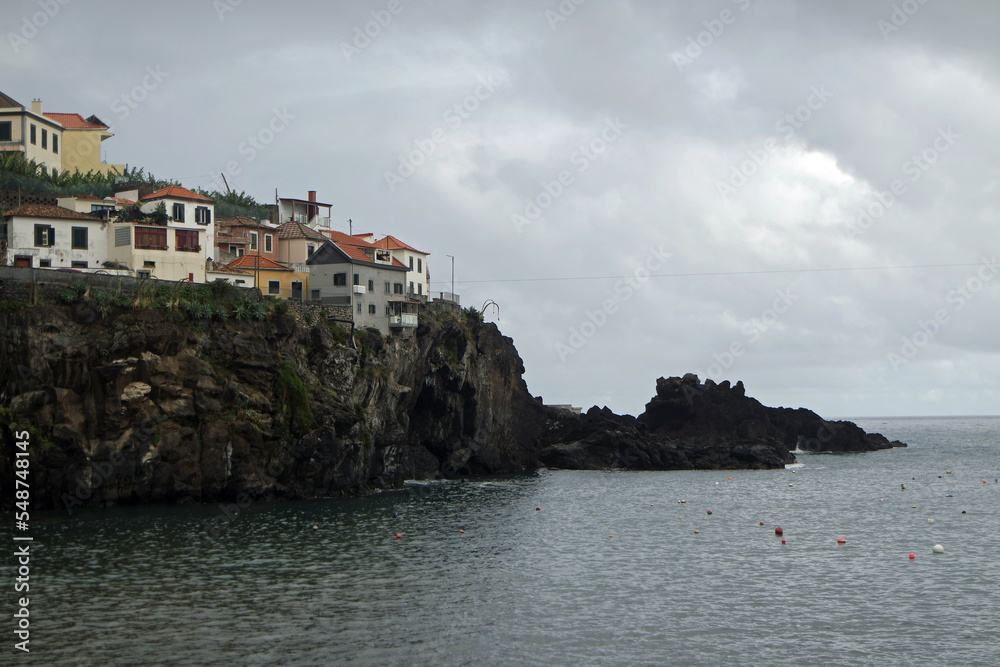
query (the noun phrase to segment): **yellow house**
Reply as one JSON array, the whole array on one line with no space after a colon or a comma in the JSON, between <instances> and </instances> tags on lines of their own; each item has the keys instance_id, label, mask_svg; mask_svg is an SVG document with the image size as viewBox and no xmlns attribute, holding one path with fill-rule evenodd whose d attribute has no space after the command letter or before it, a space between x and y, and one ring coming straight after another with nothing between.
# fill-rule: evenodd
<instances>
[{"instance_id":1,"label":"yellow house","mask_svg":"<svg viewBox=\"0 0 1000 667\"><path fill-rule=\"evenodd\" d=\"M254 285L255 277L262 294L282 299L301 300L310 298L309 271L298 271L286 265L259 255L244 255L226 265L229 268L243 270L249 274L250 284Z\"/></svg>"},{"instance_id":2,"label":"yellow house","mask_svg":"<svg viewBox=\"0 0 1000 667\"><path fill-rule=\"evenodd\" d=\"M124 165L104 164L101 158L101 143L113 135L105 124L95 116L85 119L78 113L44 113L42 100L33 100L30 109L0 92L0 152L20 152L29 160L33 160L50 170L77 170L83 173L91 171L99 173L124 173Z\"/></svg>"}]
</instances>

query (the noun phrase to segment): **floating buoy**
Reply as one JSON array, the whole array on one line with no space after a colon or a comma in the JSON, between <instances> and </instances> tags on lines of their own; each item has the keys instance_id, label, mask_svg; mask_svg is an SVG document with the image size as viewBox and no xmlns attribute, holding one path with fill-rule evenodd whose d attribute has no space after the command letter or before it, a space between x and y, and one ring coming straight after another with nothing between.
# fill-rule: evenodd
<instances>
[{"instance_id":1,"label":"floating buoy","mask_svg":"<svg viewBox=\"0 0 1000 667\"><path fill-rule=\"evenodd\" d=\"M905 490L906 488L905 484L902 484L901 482L901 490Z\"/></svg>"},{"instance_id":2,"label":"floating buoy","mask_svg":"<svg viewBox=\"0 0 1000 667\"><path fill-rule=\"evenodd\" d=\"M909 555L909 559L912 560L916 559L915 558L915 554L914 553L910 553Z\"/></svg>"},{"instance_id":3,"label":"floating buoy","mask_svg":"<svg viewBox=\"0 0 1000 667\"><path fill-rule=\"evenodd\" d=\"M879 498L880 503L881 502L884 502L884 498Z\"/></svg>"},{"instance_id":4,"label":"floating buoy","mask_svg":"<svg viewBox=\"0 0 1000 667\"><path fill-rule=\"evenodd\" d=\"M460 534L464 534L464 529L460 529L459 532Z\"/></svg>"},{"instance_id":5,"label":"floating buoy","mask_svg":"<svg viewBox=\"0 0 1000 667\"><path fill-rule=\"evenodd\" d=\"M966 514L966 511L964 510L960 513L965 514Z\"/></svg>"},{"instance_id":6,"label":"floating buoy","mask_svg":"<svg viewBox=\"0 0 1000 667\"><path fill-rule=\"evenodd\" d=\"M983 480L982 483L985 484L987 483L987 480Z\"/></svg>"},{"instance_id":7,"label":"floating buoy","mask_svg":"<svg viewBox=\"0 0 1000 667\"><path fill-rule=\"evenodd\" d=\"M791 483L788 484L789 487L793 487L793 484Z\"/></svg>"},{"instance_id":8,"label":"floating buoy","mask_svg":"<svg viewBox=\"0 0 1000 667\"><path fill-rule=\"evenodd\" d=\"M953 494L946 494L945 498L946 497L954 497Z\"/></svg>"},{"instance_id":9,"label":"floating buoy","mask_svg":"<svg viewBox=\"0 0 1000 667\"><path fill-rule=\"evenodd\" d=\"M682 516L681 516L676 517L680 520L681 518L682 520Z\"/></svg>"},{"instance_id":10,"label":"floating buoy","mask_svg":"<svg viewBox=\"0 0 1000 667\"><path fill-rule=\"evenodd\" d=\"M706 511L708 515L712 515L713 514L713 510L710 509Z\"/></svg>"},{"instance_id":11,"label":"floating buoy","mask_svg":"<svg viewBox=\"0 0 1000 667\"><path fill-rule=\"evenodd\" d=\"M783 534L783 529L780 527L776 527L774 533L779 536Z\"/></svg>"},{"instance_id":12,"label":"floating buoy","mask_svg":"<svg viewBox=\"0 0 1000 667\"><path fill-rule=\"evenodd\" d=\"M609 539L614 537L613 536L613 535L609 535Z\"/></svg>"},{"instance_id":13,"label":"floating buoy","mask_svg":"<svg viewBox=\"0 0 1000 667\"><path fill-rule=\"evenodd\" d=\"M910 507L915 509L917 506L915 505L913 505Z\"/></svg>"},{"instance_id":14,"label":"floating buoy","mask_svg":"<svg viewBox=\"0 0 1000 667\"><path fill-rule=\"evenodd\" d=\"M318 529L318 526L317 525L313 525L312 527L314 530Z\"/></svg>"},{"instance_id":15,"label":"floating buoy","mask_svg":"<svg viewBox=\"0 0 1000 667\"><path fill-rule=\"evenodd\" d=\"M395 511L392 515L393 518L398 518L398 516L396 512Z\"/></svg>"},{"instance_id":16,"label":"floating buoy","mask_svg":"<svg viewBox=\"0 0 1000 667\"><path fill-rule=\"evenodd\" d=\"M731 476L726 479L731 480L732 480L732 477Z\"/></svg>"},{"instance_id":17,"label":"floating buoy","mask_svg":"<svg viewBox=\"0 0 1000 667\"><path fill-rule=\"evenodd\" d=\"M781 544L786 544L786 540L784 539L782 539L781 542Z\"/></svg>"},{"instance_id":18,"label":"floating buoy","mask_svg":"<svg viewBox=\"0 0 1000 667\"><path fill-rule=\"evenodd\" d=\"M944 547L940 544L935 544L932 548L932 553L937 554L943 554L944 552Z\"/></svg>"},{"instance_id":19,"label":"floating buoy","mask_svg":"<svg viewBox=\"0 0 1000 667\"><path fill-rule=\"evenodd\" d=\"M686 500L684 499L682 499L677 502L681 504L686 504Z\"/></svg>"},{"instance_id":20,"label":"floating buoy","mask_svg":"<svg viewBox=\"0 0 1000 667\"><path fill-rule=\"evenodd\" d=\"M397 533L396 535L396 539L398 540L401 539L401 533Z\"/></svg>"},{"instance_id":21,"label":"floating buoy","mask_svg":"<svg viewBox=\"0 0 1000 667\"><path fill-rule=\"evenodd\" d=\"M715 485L719 485L719 484L718 480L716 483L715 481Z\"/></svg>"},{"instance_id":22,"label":"floating buoy","mask_svg":"<svg viewBox=\"0 0 1000 667\"><path fill-rule=\"evenodd\" d=\"M760 526L764 526L765 524L765 522L761 521L759 523Z\"/></svg>"},{"instance_id":23,"label":"floating buoy","mask_svg":"<svg viewBox=\"0 0 1000 667\"><path fill-rule=\"evenodd\" d=\"M934 523L934 519L932 518L928 518L927 522L930 526L931 525Z\"/></svg>"},{"instance_id":24,"label":"floating buoy","mask_svg":"<svg viewBox=\"0 0 1000 667\"><path fill-rule=\"evenodd\" d=\"M541 510L540 506L538 507L536 507L536 511L540 511Z\"/></svg>"},{"instance_id":25,"label":"floating buoy","mask_svg":"<svg viewBox=\"0 0 1000 667\"><path fill-rule=\"evenodd\" d=\"M846 540L844 537L840 537L837 539L837 543L841 545L846 544Z\"/></svg>"},{"instance_id":26,"label":"floating buoy","mask_svg":"<svg viewBox=\"0 0 1000 667\"><path fill-rule=\"evenodd\" d=\"M945 471L947 472L945 473L950 475L951 473L951 471Z\"/></svg>"},{"instance_id":27,"label":"floating buoy","mask_svg":"<svg viewBox=\"0 0 1000 667\"><path fill-rule=\"evenodd\" d=\"M700 534L700 531L697 529L695 529L694 532L696 534Z\"/></svg>"}]
</instances>

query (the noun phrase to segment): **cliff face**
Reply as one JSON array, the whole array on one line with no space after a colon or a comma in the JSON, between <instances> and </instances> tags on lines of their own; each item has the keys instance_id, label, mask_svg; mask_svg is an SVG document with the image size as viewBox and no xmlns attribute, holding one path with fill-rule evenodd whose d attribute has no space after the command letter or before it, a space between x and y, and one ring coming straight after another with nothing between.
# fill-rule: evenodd
<instances>
[{"instance_id":1,"label":"cliff face","mask_svg":"<svg viewBox=\"0 0 1000 667\"><path fill-rule=\"evenodd\" d=\"M170 309L167 296L160 307L135 309L105 304L98 310L87 300L71 306L0 307L0 503L12 503L14 431L31 431L31 503L35 510L161 502L201 502L356 495L401 485L404 479L522 471L539 467L665 469L776 468L794 460L790 450L864 451L898 445L846 422L826 422L810 411L767 408L744 394L742 385L700 383L695 376L657 380L657 394L637 419L594 407L585 416L547 407L529 393L522 378L524 367L511 339L473 313L425 308L414 336L384 338L373 331L356 334L359 350L346 346L347 331L318 318L273 306L268 320L244 317L254 311L246 303L232 307L239 322L213 316L211 308Z\"/></svg>"},{"instance_id":2,"label":"cliff face","mask_svg":"<svg viewBox=\"0 0 1000 667\"><path fill-rule=\"evenodd\" d=\"M4 405L4 449L12 446L11 430L32 427L32 505L35 509L159 502L211 502L244 494L251 498L297 498L359 494L401 484L403 479L455 474L510 472L537 467L535 432L546 411L528 393L521 376L525 369L510 339L465 313L424 311L421 327L411 339L386 338L370 333L358 334L361 352L343 345L344 332L285 313L267 321L213 322L187 321L175 311L122 309L97 318L86 307L42 306L0 314L0 405Z\"/></svg>"}]
</instances>

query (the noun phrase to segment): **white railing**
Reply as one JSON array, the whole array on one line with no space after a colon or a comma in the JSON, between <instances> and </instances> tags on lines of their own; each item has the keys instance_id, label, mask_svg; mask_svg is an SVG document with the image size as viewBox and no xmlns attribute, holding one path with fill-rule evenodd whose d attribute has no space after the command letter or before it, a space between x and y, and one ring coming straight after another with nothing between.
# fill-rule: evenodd
<instances>
[{"instance_id":1,"label":"white railing","mask_svg":"<svg viewBox=\"0 0 1000 667\"><path fill-rule=\"evenodd\" d=\"M418 314L409 314L405 313L401 315L393 315L389 317L389 327L399 327L414 328L418 326Z\"/></svg>"},{"instance_id":2,"label":"white railing","mask_svg":"<svg viewBox=\"0 0 1000 667\"><path fill-rule=\"evenodd\" d=\"M366 286L362 285L354 285L353 288L353 293L358 294L362 295L366 294Z\"/></svg>"}]
</instances>

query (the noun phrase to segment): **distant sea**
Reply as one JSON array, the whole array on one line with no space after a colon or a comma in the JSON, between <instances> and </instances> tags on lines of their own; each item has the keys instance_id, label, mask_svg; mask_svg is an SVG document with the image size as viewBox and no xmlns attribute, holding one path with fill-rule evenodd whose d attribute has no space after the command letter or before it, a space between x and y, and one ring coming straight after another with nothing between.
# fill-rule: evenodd
<instances>
[{"instance_id":1,"label":"distant sea","mask_svg":"<svg viewBox=\"0 0 1000 667\"><path fill-rule=\"evenodd\" d=\"M798 454L798 464L774 471L646 472L580 472L564 471L419 484L364 499L175 507L160 506L34 515L31 595L31 654L14 655L10 631L3 664L101 665L1000 665L1000 432L1000 418L858 419L860 427L909 443L909 448L862 454ZM8 582L13 579L13 559L3 559Z\"/></svg>"}]
</instances>

